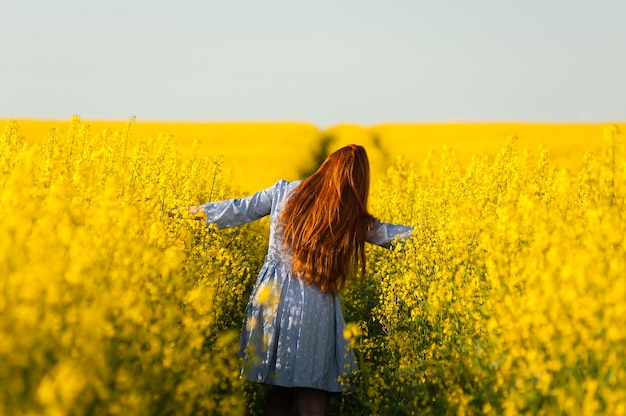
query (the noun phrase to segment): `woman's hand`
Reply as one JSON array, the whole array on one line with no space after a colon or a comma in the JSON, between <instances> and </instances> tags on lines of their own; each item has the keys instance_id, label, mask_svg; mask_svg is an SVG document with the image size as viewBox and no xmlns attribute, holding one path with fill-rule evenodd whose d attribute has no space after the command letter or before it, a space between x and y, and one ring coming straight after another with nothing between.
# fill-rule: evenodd
<instances>
[{"instance_id":1,"label":"woman's hand","mask_svg":"<svg viewBox=\"0 0 626 416\"><path fill-rule=\"evenodd\" d=\"M185 209L193 215L192 219L199 220L205 220L204 212L200 206L190 206ZM184 213L180 211L180 208L175 208L166 212L170 218L176 218L181 219L184 217Z\"/></svg>"}]
</instances>

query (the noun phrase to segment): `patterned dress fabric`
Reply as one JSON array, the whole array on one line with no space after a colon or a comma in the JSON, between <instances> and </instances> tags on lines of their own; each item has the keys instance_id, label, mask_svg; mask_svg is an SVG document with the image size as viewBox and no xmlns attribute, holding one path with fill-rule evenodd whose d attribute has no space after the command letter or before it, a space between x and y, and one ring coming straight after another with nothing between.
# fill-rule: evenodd
<instances>
[{"instance_id":1,"label":"patterned dress fabric","mask_svg":"<svg viewBox=\"0 0 626 416\"><path fill-rule=\"evenodd\" d=\"M277 222L286 198L300 183L281 180L271 187L248 197L207 203L200 206L206 215L207 224L214 224L220 229L241 225L270 215L270 230L268 252L255 284L246 310L247 314L243 327L240 344L240 353L245 362L242 372L250 380L287 387L306 387L339 393L347 388L339 379L358 369L353 351L343 336L345 324L339 296L321 292L316 286L307 284L292 275L290 264L290 254L282 248L282 236ZM385 223L381 224L367 236L367 242L388 248L396 238L403 239L410 236L413 227Z\"/></svg>"}]
</instances>

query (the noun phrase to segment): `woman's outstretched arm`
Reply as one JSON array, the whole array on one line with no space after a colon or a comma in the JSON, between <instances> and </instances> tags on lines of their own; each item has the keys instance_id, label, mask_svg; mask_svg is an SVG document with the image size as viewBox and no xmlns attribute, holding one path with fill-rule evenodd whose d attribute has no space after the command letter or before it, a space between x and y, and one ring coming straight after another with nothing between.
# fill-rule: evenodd
<instances>
[{"instance_id":1,"label":"woman's outstretched arm","mask_svg":"<svg viewBox=\"0 0 626 416\"><path fill-rule=\"evenodd\" d=\"M401 242L409 238L412 234L414 227L405 225L387 223L378 221L367 234L366 239L367 242L387 248L391 248L395 242Z\"/></svg>"},{"instance_id":2,"label":"woman's outstretched arm","mask_svg":"<svg viewBox=\"0 0 626 416\"><path fill-rule=\"evenodd\" d=\"M206 203L201 205L188 207L188 210L193 214L195 219L205 219L207 224L214 224L220 229L232 227L240 225L257 220L271 213L272 206L276 190L279 185L280 181L273 186L255 193L251 196Z\"/></svg>"}]
</instances>

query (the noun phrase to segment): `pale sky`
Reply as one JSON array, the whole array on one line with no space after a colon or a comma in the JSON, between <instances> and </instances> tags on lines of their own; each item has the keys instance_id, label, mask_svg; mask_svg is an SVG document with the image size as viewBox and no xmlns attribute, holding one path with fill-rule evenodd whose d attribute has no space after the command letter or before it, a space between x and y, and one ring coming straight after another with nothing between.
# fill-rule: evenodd
<instances>
[{"instance_id":1,"label":"pale sky","mask_svg":"<svg viewBox=\"0 0 626 416\"><path fill-rule=\"evenodd\" d=\"M196 121L303 121L326 127L345 122L369 125L391 122L511 121L550 122L601 122L626 120L626 1L532 0L519 1L319 0L194 1L128 0L90 1L82 0L0 0L0 118L44 118L69 119L75 113L86 119L127 119L134 114L139 120Z\"/></svg>"}]
</instances>

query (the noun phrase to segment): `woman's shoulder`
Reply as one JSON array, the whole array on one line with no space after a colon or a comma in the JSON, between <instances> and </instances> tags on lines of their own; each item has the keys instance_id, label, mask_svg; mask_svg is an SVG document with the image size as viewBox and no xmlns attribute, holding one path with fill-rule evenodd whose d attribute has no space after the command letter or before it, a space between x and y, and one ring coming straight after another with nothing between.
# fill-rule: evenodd
<instances>
[{"instance_id":1,"label":"woman's shoulder","mask_svg":"<svg viewBox=\"0 0 626 416\"><path fill-rule=\"evenodd\" d=\"M262 192L271 195L275 198L277 197L281 200L283 198L299 185L302 182L299 180L293 181L289 181L282 179L280 179L271 186L260 192Z\"/></svg>"},{"instance_id":2,"label":"woman's shoulder","mask_svg":"<svg viewBox=\"0 0 626 416\"><path fill-rule=\"evenodd\" d=\"M275 202L280 203L286 199L291 193L301 182L300 180L293 181L289 181L282 179L278 181L273 186L274 190L273 194L275 199Z\"/></svg>"},{"instance_id":3,"label":"woman's shoulder","mask_svg":"<svg viewBox=\"0 0 626 416\"><path fill-rule=\"evenodd\" d=\"M274 185L275 188L288 189L290 190L296 188L302 181L303 180L287 181L289 180L279 179Z\"/></svg>"}]
</instances>

